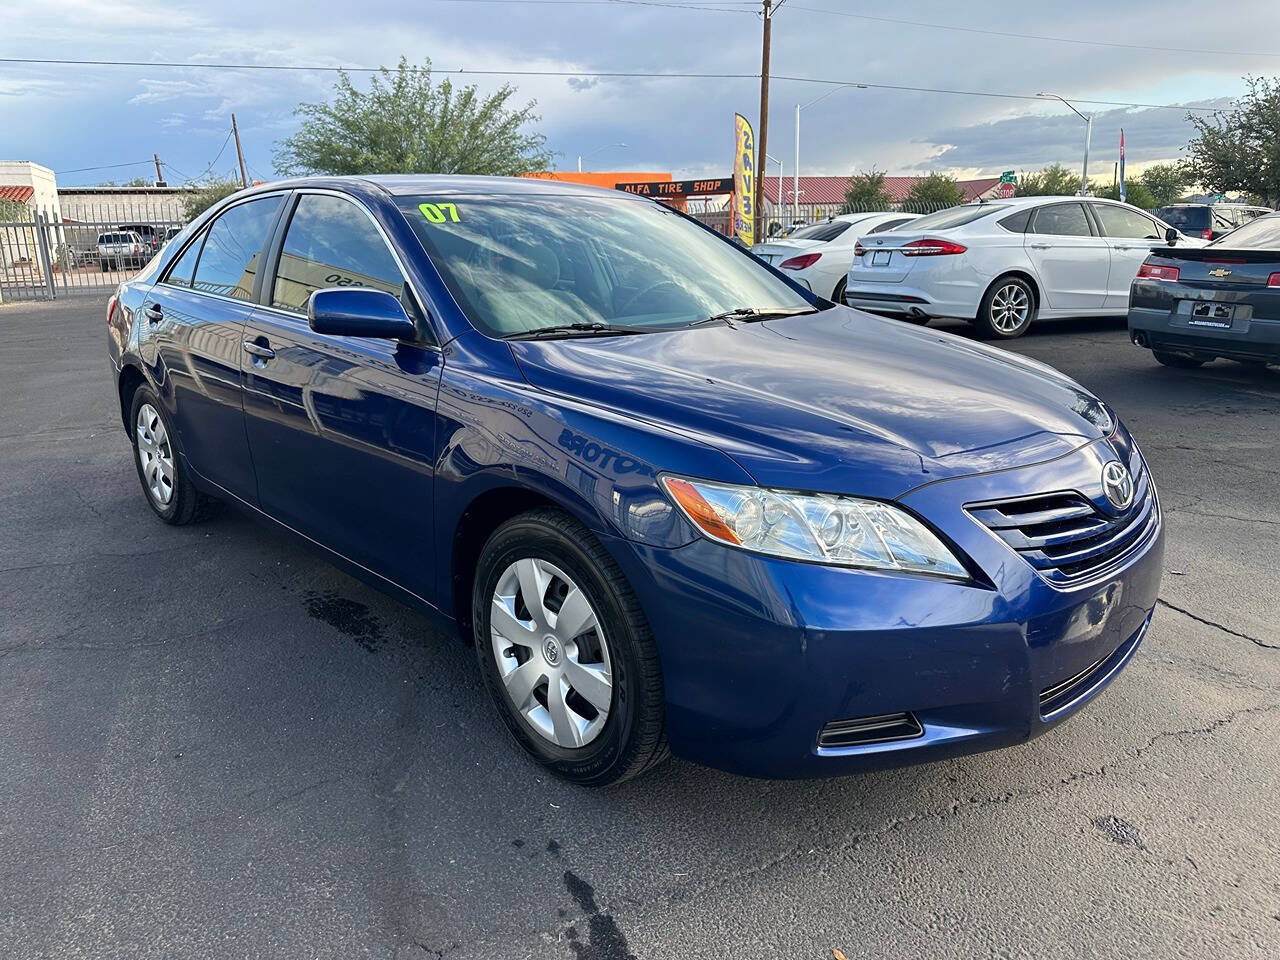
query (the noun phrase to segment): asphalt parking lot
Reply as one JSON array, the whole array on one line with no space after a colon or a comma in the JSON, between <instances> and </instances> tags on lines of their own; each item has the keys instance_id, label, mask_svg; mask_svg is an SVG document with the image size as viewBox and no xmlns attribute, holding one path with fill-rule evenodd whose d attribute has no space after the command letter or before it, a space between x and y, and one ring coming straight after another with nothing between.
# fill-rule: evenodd
<instances>
[{"instance_id":1,"label":"asphalt parking lot","mask_svg":"<svg viewBox=\"0 0 1280 960\"><path fill-rule=\"evenodd\" d=\"M1169 529L1163 597L1144 647L1103 697L1058 730L1024 747L911 769L817 782L748 781L676 761L618 788L589 792L549 779L511 744L484 697L471 651L397 604L238 512L180 530L157 523L142 500L108 373L102 302L84 298L0 308L0 953L7 957L733 958L912 957L1280 957L1280 718L1280 372L1219 361L1196 371L1167 370L1127 342L1122 320L1046 323L1010 348L1056 365L1114 404L1141 443L1159 484Z\"/></svg>"}]
</instances>

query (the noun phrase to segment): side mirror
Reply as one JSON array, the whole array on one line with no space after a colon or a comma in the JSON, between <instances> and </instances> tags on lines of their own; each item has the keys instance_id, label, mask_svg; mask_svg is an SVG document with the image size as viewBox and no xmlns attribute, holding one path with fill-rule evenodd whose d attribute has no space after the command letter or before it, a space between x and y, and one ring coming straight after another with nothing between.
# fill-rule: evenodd
<instances>
[{"instance_id":1,"label":"side mirror","mask_svg":"<svg viewBox=\"0 0 1280 960\"><path fill-rule=\"evenodd\" d=\"M1171 247L1176 245L1180 235L1177 229L1171 227L1167 227L1164 235L1165 241Z\"/></svg>"},{"instance_id":2,"label":"side mirror","mask_svg":"<svg viewBox=\"0 0 1280 960\"><path fill-rule=\"evenodd\" d=\"M342 287L316 290L309 297L307 307L308 324L317 333L330 335L412 340L416 338L417 331L398 298L384 291L359 287Z\"/></svg>"}]
</instances>

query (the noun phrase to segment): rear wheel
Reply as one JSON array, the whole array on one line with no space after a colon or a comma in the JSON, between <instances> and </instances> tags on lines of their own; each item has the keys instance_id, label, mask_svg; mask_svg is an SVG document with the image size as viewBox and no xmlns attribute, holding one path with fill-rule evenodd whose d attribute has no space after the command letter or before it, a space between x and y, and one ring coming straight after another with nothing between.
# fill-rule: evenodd
<instances>
[{"instance_id":1,"label":"rear wheel","mask_svg":"<svg viewBox=\"0 0 1280 960\"><path fill-rule=\"evenodd\" d=\"M834 289L831 300L836 303L841 305L845 305L844 297L847 287L847 277L842 277Z\"/></svg>"},{"instance_id":2,"label":"rear wheel","mask_svg":"<svg viewBox=\"0 0 1280 960\"><path fill-rule=\"evenodd\" d=\"M619 567L583 525L557 510L540 509L516 517L498 529L482 550L473 587L473 618L477 658L487 688L506 727L528 753L559 776L584 785L602 786L642 773L666 757L662 680L654 641L638 602Z\"/></svg>"},{"instance_id":3,"label":"rear wheel","mask_svg":"<svg viewBox=\"0 0 1280 960\"><path fill-rule=\"evenodd\" d=\"M135 464L148 504L161 520L172 525L183 525L203 520L213 515L222 504L194 488L177 453L173 438L174 434L164 413L162 405L151 389L143 385L135 392L131 406L132 441L135 453Z\"/></svg>"},{"instance_id":4,"label":"rear wheel","mask_svg":"<svg viewBox=\"0 0 1280 960\"><path fill-rule=\"evenodd\" d=\"M1153 355L1156 361L1163 365L1178 368L1193 369L1201 366L1210 358L1174 354L1153 350Z\"/></svg>"},{"instance_id":5,"label":"rear wheel","mask_svg":"<svg viewBox=\"0 0 1280 960\"><path fill-rule=\"evenodd\" d=\"M987 291L981 303L975 322L975 326L980 336L995 339L1011 339L1023 335L1031 325L1035 309L1035 297L1030 285L1019 277L1007 276L998 279Z\"/></svg>"}]
</instances>

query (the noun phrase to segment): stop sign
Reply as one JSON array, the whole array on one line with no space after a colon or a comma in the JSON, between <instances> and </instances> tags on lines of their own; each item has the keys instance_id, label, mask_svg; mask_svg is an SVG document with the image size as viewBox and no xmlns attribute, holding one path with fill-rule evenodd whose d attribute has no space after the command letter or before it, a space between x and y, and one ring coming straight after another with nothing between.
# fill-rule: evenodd
<instances>
[{"instance_id":1,"label":"stop sign","mask_svg":"<svg viewBox=\"0 0 1280 960\"><path fill-rule=\"evenodd\" d=\"M1014 198L1016 190L1016 184L1009 182L1001 182L998 187L998 196L1002 199Z\"/></svg>"}]
</instances>

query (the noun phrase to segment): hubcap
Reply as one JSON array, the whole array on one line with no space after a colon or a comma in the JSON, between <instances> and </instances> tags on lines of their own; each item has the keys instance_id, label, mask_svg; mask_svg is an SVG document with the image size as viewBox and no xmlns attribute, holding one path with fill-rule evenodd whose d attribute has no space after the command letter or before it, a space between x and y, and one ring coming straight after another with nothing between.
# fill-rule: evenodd
<instances>
[{"instance_id":1,"label":"hubcap","mask_svg":"<svg viewBox=\"0 0 1280 960\"><path fill-rule=\"evenodd\" d=\"M143 404L139 410L136 424L137 450L145 485L152 499L161 506L168 505L174 493L174 469L173 454L165 426L158 413L150 404Z\"/></svg>"},{"instance_id":2,"label":"hubcap","mask_svg":"<svg viewBox=\"0 0 1280 960\"><path fill-rule=\"evenodd\" d=\"M990 318L993 326L1002 333L1011 333L1019 329L1028 319L1030 308L1030 299L1025 289L1018 284L1008 284L998 289L992 300L990 310Z\"/></svg>"},{"instance_id":3,"label":"hubcap","mask_svg":"<svg viewBox=\"0 0 1280 960\"><path fill-rule=\"evenodd\" d=\"M548 561L525 557L509 565L499 578L491 603L491 646L507 696L529 726L541 737L563 748L579 748L593 741L605 726L612 701L612 674L608 646L597 617L586 595L564 572Z\"/></svg>"}]
</instances>

